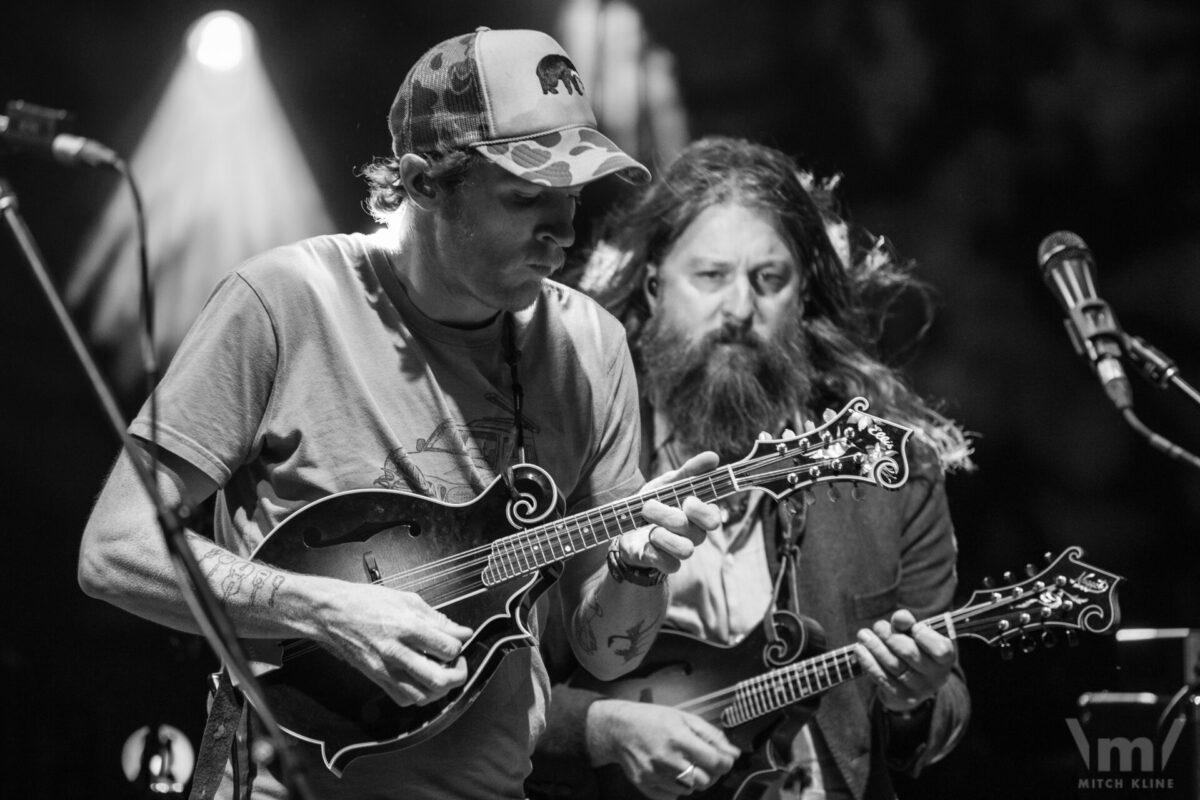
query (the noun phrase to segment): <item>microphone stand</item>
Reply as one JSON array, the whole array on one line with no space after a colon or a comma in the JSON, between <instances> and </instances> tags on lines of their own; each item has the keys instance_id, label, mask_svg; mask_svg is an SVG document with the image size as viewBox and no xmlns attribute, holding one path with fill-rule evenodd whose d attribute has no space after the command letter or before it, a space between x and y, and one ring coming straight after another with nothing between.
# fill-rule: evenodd
<instances>
[{"instance_id":1,"label":"microphone stand","mask_svg":"<svg viewBox=\"0 0 1200 800\"><path fill-rule=\"evenodd\" d=\"M1200 393L1180 376L1176 363L1156 347L1137 336L1124 335L1125 351L1131 361L1148 381L1161 390L1173 386L1200 407ZM1199 718L1197 694L1200 690L1200 652L1197 652L1195 662L1183 685L1170 699L1159 717L1158 726L1159 741L1163 740L1168 727L1174 719L1181 719L1195 727ZM1200 466L1200 459L1146 428L1128 408L1123 413L1127 421L1155 447L1172 457L1195 466ZM1189 778L1193 792L1200 788L1200 742L1193 742L1193 752Z\"/></svg>"},{"instance_id":2,"label":"microphone stand","mask_svg":"<svg viewBox=\"0 0 1200 800\"><path fill-rule=\"evenodd\" d=\"M1175 362L1155 347L1139 337L1122 334L1125 353L1146 379L1157 388L1164 389L1173 386L1200 407L1200 393L1179 375L1179 371ZM1133 429L1145 438L1150 445L1170 457L1200 469L1200 458L1151 430L1133 413L1132 408L1121 408L1123 416Z\"/></svg>"},{"instance_id":3,"label":"microphone stand","mask_svg":"<svg viewBox=\"0 0 1200 800\"><path fill-rule=\"evenodd\" d=\"M1126 351L1132 361L1149 381L1160 389L1165 389L1172 385L1200 407L1200 393L1193 387L1180 377L1178 368L1174 361L1140 337L1125 335Z\"/></svg>"},{"instance_id":4,"label":"microphone stand","mask_svg":"<svg viewBox=\"0 0 1200 800\"><path fill-rule=\"evenodd\" d=\"M232 624L216 599L188 544L185 526L193 513L184 503L174 508L167 506L158 490L155 475L139 457L141 451L129 434L112 392L102 376L49 276L49 272L35 240L18 211L17 196L8 181L0 177L0 211L9 227L98 399L108 422L120 440L154 507L181 592L205 637L239 684L241 691L251 700L273 743L273 755L277 757L290 796L310 800L314 797L304 774L300 758L270 711L259 683L253 675Z\"/></svg>"}]
</instances>

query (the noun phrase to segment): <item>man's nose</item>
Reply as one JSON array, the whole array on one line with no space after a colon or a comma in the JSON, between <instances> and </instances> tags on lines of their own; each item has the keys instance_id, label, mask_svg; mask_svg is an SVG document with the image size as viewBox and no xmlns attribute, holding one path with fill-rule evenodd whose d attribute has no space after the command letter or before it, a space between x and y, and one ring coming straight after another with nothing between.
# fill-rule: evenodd
<instances>
[{"instance_id":1,"label":"man's nose","mask_svg":"<svg viewBox=\"0 0 1200 800\"><path fill-rule=\"evenodd\" d=\"M726 317L737 322L746 322L754 316L757 296L748 276L740 274L731 280L727 286L723 303L723 312Z\"/></svg>"},{"instance_id":2,"label":"man's nose","mask_svg":"<svg viewBox=\"0 0 1200 800\"><path fill-rule=\"evenodd\" d=\"M540 241L556 244L560 247L565 248L570 247L575 239L575 231L573 221L577 201L572 197L564 194L556 197L547 203L547 209L545 218L539 229L537 237Z\"/></svg>"}]
</instances>

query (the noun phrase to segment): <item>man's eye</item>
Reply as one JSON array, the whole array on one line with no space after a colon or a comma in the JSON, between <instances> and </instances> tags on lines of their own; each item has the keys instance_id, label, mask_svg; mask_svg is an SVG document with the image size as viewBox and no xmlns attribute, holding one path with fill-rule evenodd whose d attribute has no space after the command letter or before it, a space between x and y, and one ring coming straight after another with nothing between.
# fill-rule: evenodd
<instances>
[{"instance_id":1,"label":"man's eye","mask_svg":"<svg viewBox=\"0 0 1200 800\"><path fill-rule=\"evenodd\" d=\"M753 282L758 291L764 293L775 293L783 289L787 284L790 277L786 274L774 272L759 272L754 275Z\"/></svg>"}]
</instances>

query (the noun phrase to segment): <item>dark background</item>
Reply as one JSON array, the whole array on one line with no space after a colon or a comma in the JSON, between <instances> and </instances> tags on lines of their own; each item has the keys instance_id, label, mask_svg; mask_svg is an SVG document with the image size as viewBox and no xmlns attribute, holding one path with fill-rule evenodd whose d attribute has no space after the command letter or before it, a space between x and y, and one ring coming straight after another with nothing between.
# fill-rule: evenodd
<instances>
[{"instance_id":1,"label":"dark background","mask_svg":"<svg viewBox=\"0 0 1200 800\"><path fill-rule=\"evenodd\" d=\"M1199 627L1200 474L1152 449L1127 428L1069 345L1056 306L1035 269L1038 242L1053 230L1074 230L1096 253L1100 286L1127 331L1143 336L1178 361L1184 377L1199 382L1200 219L1200 5L1185 1L1008 2L643 0L638 2L651 38L674 53L692 134L742 134L802 156L823 172L845 172L845 197L859 222L890 237L939 291L939 316L920 350L905 357L913 380L977 435L977 472L949 479L959 544L962 599L983 579L1078 543L1095 564L1128 577L1120 592L1126 626ZM113 797L124 791L117 758L123 739L142 724L167 721L198 739L204 710L200 677L212 663L199 639L173 634L84 597L74 581L78 537L117 443L8 233L0 235L4 395L2 435L6 508L3 606L0 795L7 797ZM76 111L79 131L130 153L162 92L189 22L213 7L238 9L257 27L263 60L340 229L366 229L354 166L389 149L385 112L408 65L431 43L477 26L553 28L554 2L324 3L303 1L217 4L191 1L110 3L27 2L0 15L0 100L21 99ZM1009 662L976 641L960 647L976 705L969 734L954 754L903 789L902 797L1098 797L1075 788L1082 766L1066 725L1082 692L1138 689L1169 694L1184 682L1184 658L1169 646L1120 646L1111 638L1085 637L1077 648L1042 649ZM64 282L84 232L116 185L111 176L14 156L0 161L56 279ZM1185 447L1200 451L1200 407L1135 378L1137 410L1147 424ZM584 208L592 216L607 202L602 193Z\"/></svg>"}]
</instances>

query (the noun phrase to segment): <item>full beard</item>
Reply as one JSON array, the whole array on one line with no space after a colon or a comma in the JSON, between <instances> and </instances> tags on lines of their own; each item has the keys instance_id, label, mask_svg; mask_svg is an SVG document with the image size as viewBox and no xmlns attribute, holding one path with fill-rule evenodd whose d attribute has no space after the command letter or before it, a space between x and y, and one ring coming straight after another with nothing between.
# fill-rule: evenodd
<instances>
[{"instance_id":1,"label":"full beard","mask_svg":"<svg viewBox=\"0 0 1200 800\"><path fill-rule=\"evenodd\" d=\"M653 316L647 321L639 342L648 398L673 426L676 438L691 451L715 450L724 464L747 456L761 431L776 436L787 419L806 406L815 380L804 333L798 319L790 321L775 340L766 340L744 326L727 326L711 332L698 341L689 343L686 336Z\"/></svg>"}]
</instances>

